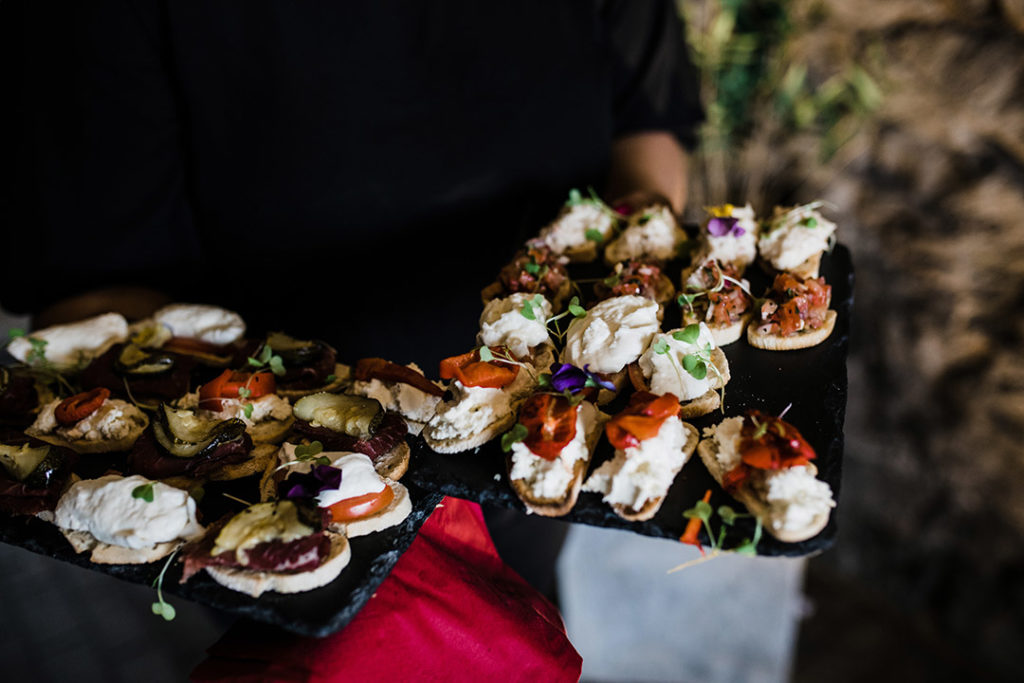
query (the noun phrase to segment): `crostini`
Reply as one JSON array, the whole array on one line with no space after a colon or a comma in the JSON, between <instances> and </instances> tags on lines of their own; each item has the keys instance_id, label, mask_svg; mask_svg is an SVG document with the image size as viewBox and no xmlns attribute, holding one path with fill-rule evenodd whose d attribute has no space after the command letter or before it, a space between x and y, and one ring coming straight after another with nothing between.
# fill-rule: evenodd
<instances>
[{"instance_id":1,"label":"crostini","mask_svg":"<svg viewBox=\"0 0 1024 683\"><path fill-rule=\"evenodd\" d=\"M576 189L570 192L569 198L556 219L541 230L538 240L556 254L565 255L572 262L590 262L597 258L599 246L606 243L613 234L618 224L620 216L591 191L590 197L585 197Z\"/></svg>"},{"instance_id":2,"label":"crostini","mask_svg":"<svg viewBox=\"0 0 1024 683\"><path fill-rule=\"evenodd\" d=\"M729 365L726 356L717 346L707 325L701 323L655 335L649 347L641 356L631 375L637 390L650 392L657 395L672 394L681 402L679 417L686 419L705 415L721 407L721 397L719 393L730 379Z\"/></svg>"},{"instance_id":3,"label":"crostini","mask_svg":"<svg viewBox=\"0 0 1024 683\"><path fill-rule=\"evenodd\" d=\"M353 371L353 382L348 393L378 401L385 410L399 413L405 420L410 434L419 435L425 425L435 414L444 394L442 384L430 381L416 364L400 365L381 358L365 358L358 361Z\"/></svg>"},{"instance_id":4,"label":"crostini","mask_svg":"<svg viewBox=\"0 0 1024 683\"><path fill-rule=\"evenodd\" d=\"M604 260L607 265L612 266L616 263L629 260L647 260L666 261L676 257L680 248L687 240L686 234L680 227L670 207L663 204L651 204L629 215L627 219L627 227L612 241L605 247Z\"/></svg>"},{"instance_id":5,"label":"crostini","mask_svg":"<svg viewBox=\"0 0 1024 683\"><path fill-rule=\"evenodd\" d=\"M802 349L818 345L830 336L838 314L828 308L831 301L831 288L822 277L805 280L788 273L780 273L776 277L757 310L757 316L747 328L747 339L750 344L758 348L777 351Z\"/></svg>"},{"instance_id":6,"label":"crostini","mask_svg":"<svg viewBox=\"0 0 1024 683\"><path fill-rule=\"evenodd\" d=\"M822 253L831 246L836 230L836 224L824 218L818 210L825 202L818 201L791 208L776 207L773 216L767 223L758 237L758 249L762 264L768 272L785 271L802 278L814 278L818 277Z\"/></svg>"},{"instance_id":7,"label":"crostini","mask_svg":"<svg viewBox=\"0 0 1024 683\"><path fill-rule=\"evenodd\" d=\"M734 342L741 337L752 316L753 301L747 280L742 279L734 267L712 258L682 272L682 292L678 298L684 324L706 323L717 346L723 346Z\"/></svg>"},{"instance_id":8,"label":"crostini","mask_svg":"<svg viewBox=\"0 0 1024 683\"><path fill-rule=\"evenodd\" d=\"M729 265L736 273L741 274L757 257L757 221L752 207L748 204L742 207L726 204L707 208L709 216L702 226L699 234L698 247L694 254L693 264L697 265L713 259Z\"/></svg>"},{"instance_id":9,"label":"crostini","mask_svg":"<svg viewBox=\"0 0 1024 683\"><path fill-rule=\"evenodd\" d=\"M107 453L129 450L142 434L149 423L148 417L133 404L117 399L110 398L110 391L104 388L97 388L65 399L56 399L43 406L35 421L26 431L28 435L53 444L70 448L79 453Z\"/></svg>"},{"instance_id":10,"label":"crostini","mask_svg":"<svg viewBox=\"0 0 1024 683\"><path fill-rule=\"evenodd\" d=\"M815 458L815 453L796 428L779 418L751 409L745 416L727 418L717 425L706 428L698 452L708 471L724 490L746 506L762 523L767 531L783 542L799 542L813 537L824 529L835 504L829 484L815 478L817 470L811 460Z\"/></svg>"}]
</instances>

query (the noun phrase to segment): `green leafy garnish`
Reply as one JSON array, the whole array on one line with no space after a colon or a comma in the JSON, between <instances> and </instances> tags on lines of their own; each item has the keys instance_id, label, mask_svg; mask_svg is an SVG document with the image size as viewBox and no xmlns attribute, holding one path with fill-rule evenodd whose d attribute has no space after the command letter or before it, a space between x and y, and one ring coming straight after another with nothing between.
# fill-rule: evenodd
<instances>
[{"instance_id":1,"label":"green leafy garnish","mask_svg":"<svg viewBox=\"0 0 1024 683\"><path fill-rule=\"evenodd\" d=\"M294 452L296 457L300 460L307 460L319 454L323 451L323 444L319 441L314 441L309 444L296 446Z\"/></svg>"},{"instance_id":2,"label":"green leafy garnish","mask_svg":"<svg viewBox=\"0 0 1024 683\"><path fill-rule=\"evenodd\" d=\"M333 383L337 378L335 374L330 374L325 378L325 382L329 384L329 383Z\"/></svg>"},{"instance_id":3,"label":"green leafy garnish","mask_svg":"<svg viewBox=\"0 0 1024 683\"><path fill-rule=\"evenodd\" d=\"M550 373L540 373L538 376L538 383L539 387L547 387L551 386L551 377L552 377Z\"/></svg>"},{"instance_id":4,"label":"green leafy garnish","mask_svg":"<svg viewBox=\"0 0 1024 683\"><path fill-rule=\"evenodd\" d=\"M152 481L136 487L131 491L131 496L136 499L141 499L148 503L153 502L154 498L154 485Z\"/></svg>"},{"instance_id":5,"label":"green leafy garnish","mask_svg":"<svg viewBox=\"0 0 1024 683\"><path fill-rule=\"evenodd\" d=\"M176 611L174 607L163 599L162 592L162 583L166 572L178 551L177 548L168 558L156 580L152 584L157 592L157 602L152 603L151 608L153 614L160 616L166 621L170 621L174 619L176 615Z\"/></svg>"},{"instance_id":6,"label":"green leafy garnish","mask_svg":"<svg viewBox=\"0 0 1024 683\"><path fill-rule=\"evenodd\" d=\"M16 338L26 336L26 331L22 328L11 328L8 333L9 339L12 340Z\"/></svg>"},{"instance_id":7,"label":"green leafy garnish","mask_svg":"<svg viewBox=\"0 0 1024 683\"><path fill-rule=\"evenodd\" d=\"M238 389L238 394L239 398L249 398L252 394L251 390L243 386Z\"/></svg>"},{"instance_id":8,"label":"green leafy garnish","mask_svg":"<svg viewBox=\"0 0 1024 683\"><path fill-rule=\"evenodd\" d=\"M276 376L281 376L285 374L285 369L281 357L273 352L272 348L268 344L264 344L260 350L256 357L250 357L246 360L250 366L258 368L268 367Z\"/></svg>"},{"instance_id":9,"label":"green leafy garnish","mask_svg":"<svg viewBox=\"0 0 1024 683\"><path fill-rule=\"evenodd\" d=\"M501 446L503 451L508 453L511 449L513 444L524 440L528 434L528 430L526 426L518 422L514 427L503 435L501 439Z\"/></svg>"},{"instance_id":10,"label":"green leafy garnish","mask_svg":"<svg viewBox=\"0 0 1024 683\"><path fill-rule=\"evenodd\" d=\"M26 362L31 365L37 364L44 365L49 362L45 355L45 351L48 344L47 340L32 337L28 337L31 348L26 357Z\"/></svg>"},{"instance_id":11,"label":"green leafy garnish","mask_svg":"<svg viewBox=\"0 0 1024 683\"><path fill-rule=\"evenodd\" d=\"M247 403L242 406L242 411L246 419L251 419L253 413L254 407L252 403Z\"/></svg>"},{"instance_id":12,"label":"green leafy garnish","mask_svg":"<svg viewBox=\"0 0 1024 683\"><path fill-rule=\"evenodd\" d=\"M707 363L700 357L699 353L692 353L683 357L682 361L683 369L694 378L700 380L706 378L707 374Z\"/></svg>"},{"instance_id":13,"label":"green leafy garnish","mask_svg":"<svg viewBox=\"0 0 1024 683\"><path fill-rule=\"evenodd\" d=\"M685 328L672 334L673 338L679 341L687 343L694 343L698 339L700 332L700 328L699 324L690 324Z\"/></svg>"},{"instance_id":14,"label":"green leafy garnish","mask_svg":"<svg viewBox=\"0 0 1024 683\"><path fill-rule=\"evenodd\" d=\"M587 240L594 242L598 244L602 243L604 239L603 234L599 230L592 228L585 230L585 236Z\"/></svg>"},{"instance_id":15,"label":"green leafy garnish","mask_svg":"<svg viewBox=\"0 0 1024 683\"><path fill-rule=\"evenodd\" d=\"M568 199L567 204L571 206L575 206L582 203L583 199L581 194L579 190L575 188L570 190Z\"/></svg>"},{"instance_id":16,"label":"green leafy garnish","mask_svg":"<svg viewBox=\"0 0 1024 683\"><path fill-rule=\"evenodd\" d=\"M520 313L529 320L536 320L536 315L535 308L542 310L544 299L543 295L539 294L535 294L531 299L524 302L523 306L520 310Z\"/></svg>"},{"instance_id":17,"label":"green leafy garnish","mask_svg":"<svg viewBox=\"0 0 1024 683\"><path fill-rule=\"evenodd\" d=\"M485 346L481 346L479 349L479 357L480 361L485 362L489 362L494 360L494 356L489 347Z\"/></svg>"},{"instance_id":18,"label":"green leafy garnish","mask_svg":"<svg viewBox=\"0 0 1024 683\"><path fill-rule=\"evenodd\" d=\"M533 261L529 262L524 265L524 270L528 273L536 276L540 271L540 265Z\"/></svg>"},{"instance_id":19,"label":"green leafy garnish","mask_svg":"<svg viewBox=\"0 0 1024 683\"><path fill-rule=\"evenodd\" d=\"M754 440L760 439L762 437L767 433L768 426L768 422L759 422L756 418L752 417L752 419L757 428L752 436Z\"/></svg>"},{"instance_id":20,"label":"green leafy garnish","mask_svg":"<svg viewBox=\"0 0 1024 683\"><path fill-rule=\"evenodd\" d=\"M575 296L569 301L568 310L573 316L578 318L586 315L586 311L579 303L579 297Z\"/></svg>"},{"instance_id":21,"label":"green leafy garnish","mask_svg":"<svg viewBox=\"0 0 1024 683\"><path fill-rule=\"evenodd\" d=\"M808 216L800 222L803 227L814 229L818 226L818 222L816 218L812 216Z\"/></svg>"},{"instance_id":22,"label":"green leafy garnish","mask_svg":"<svg viewBox=\"0 0 1024 683\"><path fill-rule=\"evenodd\" d=\"M602 281L604 285L610 288L614 287L620 283L621 279L619 273L615 273Z\"/></svg>"},{"instance_id":23,"label":"green leafy garnish","mask_svg":"<svg viewBox=\"0 0 1024 683\"><path fill-rule=\"evenodd\" d=\"M753 517L748 513L738 513L732 507L725 505L720 506L717 511L722 523L716 535L712 526L712 520L715 512L709 503L700 499L693 507L682 512L686 519L700 519L711 544L712 553L704 559L710 559L721 553L728 527L733 527L738 519ZM733 552L743 555L756 555L756 548L761 539L762 531L761 521L757 519L753 539L746 539L739 545L734 548ZM691 564L687 563L671 571L682 568Z\"/></svg>"}]
</instances>

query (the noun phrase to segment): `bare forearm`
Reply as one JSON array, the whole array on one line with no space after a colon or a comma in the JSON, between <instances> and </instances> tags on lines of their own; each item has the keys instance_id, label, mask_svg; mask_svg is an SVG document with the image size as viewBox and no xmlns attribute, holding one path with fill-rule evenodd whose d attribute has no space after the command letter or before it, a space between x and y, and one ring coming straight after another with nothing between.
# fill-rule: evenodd
<instances>
[{"instance_id":1,"label":"bare forearm","mask_svg":"<svg viewBox=\"0 0 1024 683\"><path fill-rule=\"evenodd\" d=\"M687 199L687 171L688 157L686 152L671 133L658 131L634 134L618 139L613 143L607 196L622 199L632 197L661 197L669 203L676 214L681 214Z\"/></svg>"}]
</instances>

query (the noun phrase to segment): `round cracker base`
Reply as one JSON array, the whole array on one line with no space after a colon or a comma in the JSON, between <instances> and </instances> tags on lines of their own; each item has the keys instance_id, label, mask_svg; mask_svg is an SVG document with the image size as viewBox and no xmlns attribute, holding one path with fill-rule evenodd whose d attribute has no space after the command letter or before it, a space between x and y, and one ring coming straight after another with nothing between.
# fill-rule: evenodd
<instances>
[{"instance_id":1,"label":"round cracker base","mask_svg":"<svg viewBox=\"0 0 1024 683\"><path fill-rule=\"evenodd\" d=\"M67 439L54 433L43 433L30 428L25 430L25 434L54 445L69 448L80 454L97 454L121 452L130 450L149 424L149 418L143 414L143 422L139 424L134 424L132 430L125 436L119 439L105 440Z\"/></svg>"},{"instance_id":2,"label":"round cracker base","mask_svg":"<svg viewBox=\"0 0 1024 683\"><path fill-rule=\"evenodd\" d=\"M411 450L407 442L401 440L392 450L385 454L376 458L372 458L374 464L374 468L378 475L391 480L397 481L407 472L411 457Z\"/></svg>"},{"instance_id":3,"label":"round cracker base","mask_svg":"<svg viewBox=\"0 0 1024 683\"><path fill-rule=\"evenodd\" d=\"M327 559L317 568L306 572L292 573L252 571L243 569L216 567L205 567L206 572L218 583L230 589L256 597L270 591L281 593L295 593L307 591L323 586L333 581L347 565L351 557L351 548L345 535L329 533L331 540L331 552Z\"/></svg>"},{"instance_id":4,"label":"round cracker base","mask_svg":"<svg viewBox=\"0 0 1024 683\"><path fill-rule=\"evenodd\" d=\"M756 331L756 327L752 325L747 328L747 338L749 343L756 348L773 351L796 350L815 346L826 340L831 334L834 328L837 316L836 310L829 310L826 315L825 322L819 329L800 332L787 336L783 336L776 334L761 334Z\"/></svg>"}]
</instances>

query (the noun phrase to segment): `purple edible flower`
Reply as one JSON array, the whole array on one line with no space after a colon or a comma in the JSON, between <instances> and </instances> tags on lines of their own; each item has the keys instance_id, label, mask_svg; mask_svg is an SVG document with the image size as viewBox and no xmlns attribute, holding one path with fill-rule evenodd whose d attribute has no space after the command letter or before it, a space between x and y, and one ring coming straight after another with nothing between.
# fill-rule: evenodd
<instances>
[{"instance_id":1,"label":"purple edible flower","mask_svg":"<svg viewBox=\"0 0 1024 683\"><path fill-rule=\"evenodd\" d=\"M308 473L293 473L280 485L279 490L285 490L284 497L289 499L300 498L311 498L316 496L322 491L339 489L342 479L343 470L327 465L317 465Z\"/></svg>"},{"instance_id":2,"label":"purple edible flower","mask_svg":"<svg viewBox=\"0 0 1024 683\"><path fill-rule=\"evenodd\" d=\"M707 228L708 232L713 236L719 237L727 235L734 237L742 236L747 231L738 224L738 219L733 217L713 217L708 221Z\"/></svg>"},{"instance_id":3,"label":"purple edible flower","mask_svg":"<svg viewBox=\"0 0 1024 683\"><path fill-rule=\"evenodd\" d=\"M589 371L589 365L585 365L582 370L568 363L552 365L551 385L556 391L563 392L576 393L588 386L588 378L591 386L600 386L614 391L614 385L610 382L603 380L596 374Z\"/></svg>"}]
</instances>

